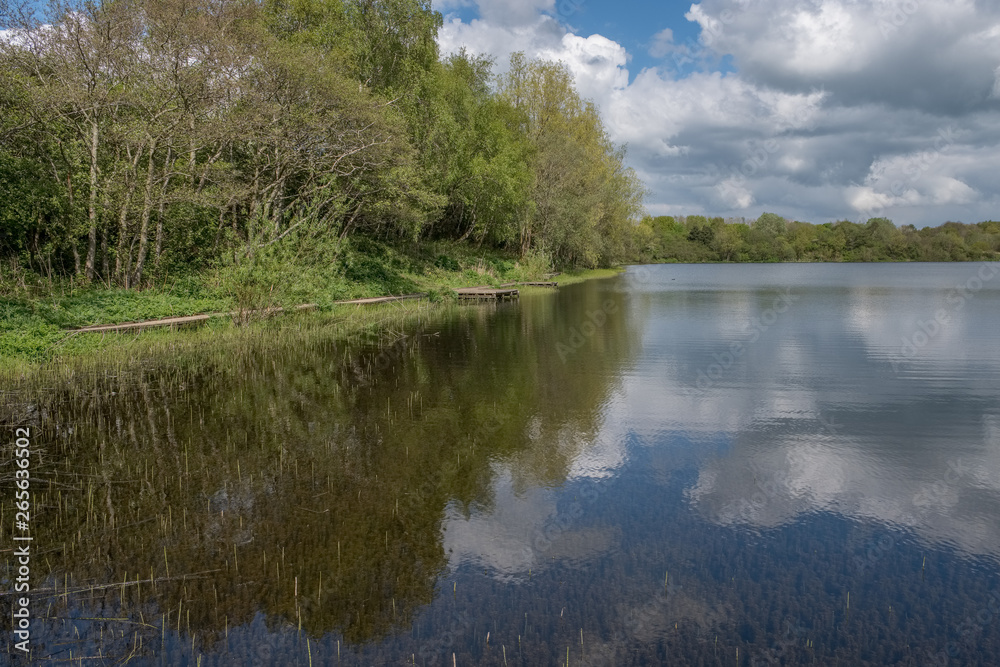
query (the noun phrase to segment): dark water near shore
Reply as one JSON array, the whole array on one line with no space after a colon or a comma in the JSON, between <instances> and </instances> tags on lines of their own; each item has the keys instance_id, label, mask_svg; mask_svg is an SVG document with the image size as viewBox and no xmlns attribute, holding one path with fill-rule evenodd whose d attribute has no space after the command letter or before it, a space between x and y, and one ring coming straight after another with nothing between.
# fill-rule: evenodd
<instances>
[{"instance_id":1,"label":"dark water near shore","mask_svg":"<svg viewBox=\"0 0 1000 667\"><path fill-rule=\"evenodd\" d=\"M466 306L411 324L380 342L343 344L316 337L125 374L85 377L48 389L46 401L17 404L18 421L32 427L34 487L33 657L75 664L194 665L1000 665L1000 272L985 264L794 265L667 265L631 268L624 276L524 295L517 304ZM14 513L6 469L0 534L7 549ZM4 590L12 586L10 553L2 555ZM10 596L3 597L3 625L10 629ZM0 661L16 659L10 639Z\"/></svg>"}]
</instances>

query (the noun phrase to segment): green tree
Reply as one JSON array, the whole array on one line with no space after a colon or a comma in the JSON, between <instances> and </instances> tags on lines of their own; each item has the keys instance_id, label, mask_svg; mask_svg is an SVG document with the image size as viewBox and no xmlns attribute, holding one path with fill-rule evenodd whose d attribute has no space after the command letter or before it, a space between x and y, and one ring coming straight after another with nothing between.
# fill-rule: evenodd
<instances>
[{"instance_id":1,"label":"green tree","mask_svg":"<svg viewBox=\"0 0 1000 667\"><path fill-rule=\"evenodd\" d=\"M530 197L532 145L518 130L519 113L491 91L491 59L470 57L464 50L448 58L436 75L427 79L427 116L422 125L426 129L415 138L421 156L420 161L427 183L447 201L441 220L433 224L433 234L456 237L460 240L474 238L479 244L486 240L495 245L516 245L517 221L526 215Z\"/></svg>"},{"instance_id":2,"label":"green tree","mask_svg":"<svg viewBox=\"0 0 1000 667\"><path fill-rule=\"evenodd\" d=\"M785 235L786 232L787 222L784 218L773 213L763 213L753 224L752 229L758 232L767 238L773 239Z\"/></svg>"},{"instance_id":3,"label":"green tree","mask_svg":"<svg viewBox=\"0 0 1000 667\"><path fill-rule=\"evenodd\" d=\"M625 151L611 142L594 104L581 99L574 87L571 74L563 64L528 60L521 53L511 57L509 72L501 79L499 88L502 99L522 114L522 130L534 145L532 203L520 226L520 250L523 255L534 246L549 251L559 262L592 266L610 263L628 247L644 195L643 188L632 170L624 166Z\"/></svg>"},{"instance_id":4,"label":"green tree","mask_svg":"<svg viewBox=\"0 0 1000 667\"><path fill-rule=\"evenodd\" d=\"M750 229L746 224L737 223L722 225L715 234L712 243L713 248L721 261L742 261L746 256L750 233Z\"/></svg>"}]
</instances>

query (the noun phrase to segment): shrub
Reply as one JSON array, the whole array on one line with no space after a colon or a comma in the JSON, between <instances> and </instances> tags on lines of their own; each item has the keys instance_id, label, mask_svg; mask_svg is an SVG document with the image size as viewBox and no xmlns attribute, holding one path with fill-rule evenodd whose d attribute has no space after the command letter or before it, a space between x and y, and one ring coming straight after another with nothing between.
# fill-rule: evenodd
<instances>
[{"instance_id":1,"label":"shrub","mask_svg":"<svg viewBox=\"0 0 1000 667\"><path fill-rule=\"evenodd\" d=\"M434 263L435 266L444 270L449 271L458 272L461 268L460 264L455 259L443 254L438 256Z\"/></svg>"}]
</instances>

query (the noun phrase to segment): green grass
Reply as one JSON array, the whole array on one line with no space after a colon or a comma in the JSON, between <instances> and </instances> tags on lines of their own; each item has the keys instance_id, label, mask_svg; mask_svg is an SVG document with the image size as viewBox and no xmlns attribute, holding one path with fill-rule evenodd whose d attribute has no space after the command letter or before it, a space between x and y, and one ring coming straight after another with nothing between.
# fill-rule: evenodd
<instances>
[{"instance_id":1,"label":"green grass","mask_svg":"<svg viewBox=\"0 0 1000 667\"><path fill-rule=\"evenodd\" d=\"M395 246L363 238L338 249L335 257L313 257L309 261L278 255L260 258L251 265L219 267L202 273L156 279L155 286L140 290L111 289L98 285L82 286L74 281L46 282L36 277L34 284L0 282L0 368L19 371L43 364L57 364L72 358L111 354L133 354L136 350L180 343L198 345L204 338L215 339L223 332L236 329L229 318L217 318L203 324L172 330L164 328L108 334L74 333L72 329L90 325L125 323L176 316L225 312L314 303L318 305L317 313L280 317L301 327L302 317L328 326L335 322L337 327L368 326L376 310L334 305L340 300L426 291L432 303L454 302L454 288L542 280L552 269L545 255L530 255L524 260L492 250L484 251L455 242L427 242L410 246ZM615 269L565 272L554 278L562 285L616 274ZM394 304L395 312L415 307ZM262 327L282 326L267 322Z\"/></svg>"},{"instance_id":2,"label":"green grass","mask_svg":"<svg viewBox=\"0 0 1000 667\"><path fill-rule=\"evenodd\" d=\"M291 339L299 342L310 337L343 340L373 340L386 336L412 322L460 305L413 300L366 306L345 306L330 310L296 313L254 322L244 327L233 326L230 320L222 318L176 329L154 328L140 331L78 334L63 332L55 347L41 358L3 356L0 360L0 376L22 381L40 375L50 383L82 373L119 373L167 363L183 363L185 359L204 359L206 354L219 358L238 353L241 349L263 349L270 345L286 345Z\"/></svg>"}]
</instances>

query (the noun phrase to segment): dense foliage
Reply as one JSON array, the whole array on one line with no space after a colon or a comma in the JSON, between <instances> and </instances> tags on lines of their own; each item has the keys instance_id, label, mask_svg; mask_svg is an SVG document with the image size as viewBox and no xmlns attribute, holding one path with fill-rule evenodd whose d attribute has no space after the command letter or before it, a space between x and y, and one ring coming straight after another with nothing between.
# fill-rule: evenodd
<instances>
[{"instance_id":1,"label":"dense foliage","mask_svg":"<svg viewBox=\"0 0 1000 667\"><path fill-rule=\"evenodd\" d=\"M645 217L638 227L638 244L644 259L654 261L698 262L839 261L855 262L886 261L954 261L995 260L1000 258L1000 222L988 221L975 224L948 222L940 226L917 229L911 225L898 227L886 218L873 218L862 224L846 221L816 225L804 222L788 221L774 213L764 213L755 221L689 216L676 218L671 216Z\"/></svg>"},{"instance_id":2,"label":"dense foliage","mask_svg":"<svg viewBox=\"0 0 1000 667\"><path fill-rule=\"evenodd\" d=\"M57 2L37 17L32 6L0 0L0 25L10 29L0 41L0 256L46 277L70 276L127 288L148 285L160 275L223 265L255 264L262 255L280 253L284 261L338 264L342 242L353 235L384 241L452 239L526 255L542 253L558 262L593 266L626 259L643 192L634 174L623 166L623 150L610 141L594 106L581 100L565 67L515 57L510 74L500 81L491 73L492 61L461 53L441 61L435 39L442 18L426 0L94 0Z\"/></svg>"}]
</instances>

